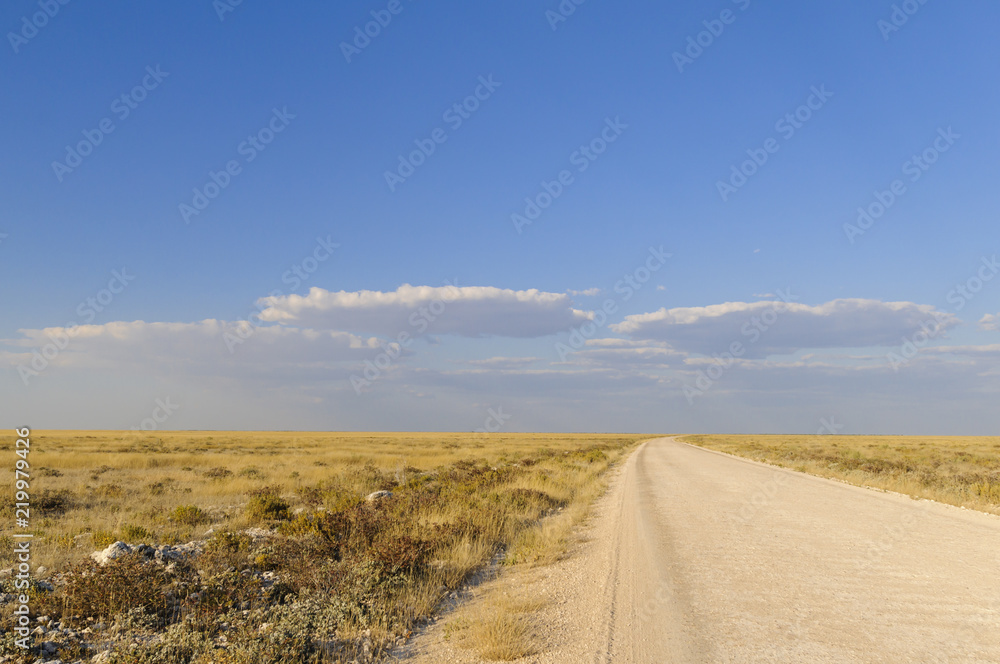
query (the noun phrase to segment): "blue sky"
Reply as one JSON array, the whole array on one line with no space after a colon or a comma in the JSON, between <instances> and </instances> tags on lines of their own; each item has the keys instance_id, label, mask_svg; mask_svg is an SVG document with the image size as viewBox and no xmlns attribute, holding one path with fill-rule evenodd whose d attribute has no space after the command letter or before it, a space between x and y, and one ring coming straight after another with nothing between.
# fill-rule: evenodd
<instances>
[{"instance_id":1,"label":"blue sky","mask_svg":"<svg viewBox=\"0 0 1000 664\"><path fill-rule=\"evenodd\" d=\"M995 280L998 137L994 3L764 3L753 0L675 3L430 3L406 0L340 5L185 2L163 6L16 1L0 9L1 144L0 287L0 395L7 424L65 428L474 429L585 431L814 431L833 417L845 433L993 433L1000 421L995 407L1000 366L1000 279ZM666 255L639 288L614 288L628 273L639 277L656 251ZM532 200L546 204L546 189L559 193L529 225L516 221ZM859 207L875 210L888 208L866 228L856 228ZM183 212L213 188L227 182L197 215ZM726 193L734 167L753 173ZM364 377L365 362L384 364L373 381ZM411 173L398 166L423 144Z\"/></svg>"}]
</instances>

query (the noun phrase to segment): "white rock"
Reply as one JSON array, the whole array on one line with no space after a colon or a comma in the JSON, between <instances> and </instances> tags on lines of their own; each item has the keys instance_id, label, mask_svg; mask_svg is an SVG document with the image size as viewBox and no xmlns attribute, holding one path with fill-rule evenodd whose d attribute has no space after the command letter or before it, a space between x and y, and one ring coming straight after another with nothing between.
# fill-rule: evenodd
<instances>
[{"instance_id":1,"label":"white rock","mask_svg":"<svg viewBox=\"0 0 1000 664\"><path fill-rule=\"evenodd\" d=\"M110 544L105 550L92 552L90 557L100 564L103 565L110 561L122 556L126 555L132 552L132 547L120 541Z\"/></svg>"}]
</instances>

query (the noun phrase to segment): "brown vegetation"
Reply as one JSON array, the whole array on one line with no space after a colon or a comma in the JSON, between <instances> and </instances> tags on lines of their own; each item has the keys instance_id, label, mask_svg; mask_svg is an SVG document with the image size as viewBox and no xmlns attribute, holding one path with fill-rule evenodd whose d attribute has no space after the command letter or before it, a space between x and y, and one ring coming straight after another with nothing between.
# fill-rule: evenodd
<instances>
[{"instance_id":1,"label":"brown vegetation","mask_svg":"<svg viewBox=\"0 0 1000 664\"><path fill-rule=\"evenodd\" d=\"M101 647L113 649L110 662L181 663L376 661L474 572L501 555L510 563L553 559L564 537L600 491L600 476L639 439L627 436L364 434L159 433L153 438L82 432L34 432L32 461L49 470L32 486L46 508L33 519L38 545L33 563L46 565L54 591L35 585L31 616L47 616L62 627L34 639L57 642L63 661L89 658ZM527 618L514 610L489 615L477 629L479 649L519 650ZM168 559L149 546L99 566L85 555L116 540L152 546L199 540L201 553ZM392 494L369 502L365 496L379 489ZM0 626L9 630L11 615L7 605ZM2 644L0 654L19 654Z\"/></svg>"}]
</instances>

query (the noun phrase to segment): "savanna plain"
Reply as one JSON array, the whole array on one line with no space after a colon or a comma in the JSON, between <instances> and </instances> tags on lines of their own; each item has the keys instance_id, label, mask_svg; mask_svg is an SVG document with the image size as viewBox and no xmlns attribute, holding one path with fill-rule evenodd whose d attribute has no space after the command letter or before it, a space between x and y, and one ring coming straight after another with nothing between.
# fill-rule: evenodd
<instances>
[{"instance_id":1,"label":"savanna plain","mask_svg":"<svg viewBox=\"0 0 1000 664\"><path fill-rule=\"evenodd\" d=\"M562 557L593 503L605 490L610 474L648 436L599 434L353 433L35 431L32 435L32 649L28 654L14 644L12 535L0 534L1 662L51 661L155 664L364 662L382 660L486 569L502 577L512 567L550 566ZM687 443L847 482L1000 514L1000 437L726 436L684 436ZM446 631L481 660L511 660L538 651L539 609L546 597L527 602L499 602L452 619ZM13 473L4 473L0 486L5 496L14 495ZM14 522L13 499L0 505L3 523Z\"/></svg>"},{"instance_id":2,"label":"savanna plain","mask_svg":"<svg viewBox=\"0 0 1000 664\"><path fill-rule=\"evenodd\" d=\"M558 557L569 534L602 490L604 473L643 437L631 435L211 432L34 431L31 436L32 582L30 593L33 649L28 653L14 645L12 534L0 535L3 610L0 661L28 662L48 660L153 663L232 663L378 661L477 572L500 565L541 565ZM523 652L529 628L526 607L498 606L464 629L467 643L488 658L509 658ZM3 522L14 523L14 500L0 506ZM13 472L0 481L3 495L14 496Z\"/></svg>"}]
</instances>

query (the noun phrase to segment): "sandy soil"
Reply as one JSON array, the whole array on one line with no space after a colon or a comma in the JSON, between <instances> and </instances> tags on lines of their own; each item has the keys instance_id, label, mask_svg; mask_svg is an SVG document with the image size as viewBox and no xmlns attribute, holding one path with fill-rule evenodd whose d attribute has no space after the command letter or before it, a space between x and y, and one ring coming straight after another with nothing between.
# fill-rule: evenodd
<instances>
[{"instance_id":1,"label":"sandy soil","mask_svg":"<svg viewBox=\"0 0 1000 664\"><path fill-rule=\"evenodd\" d=\"M544 608L535 615L537 653L517 661L526 664L600 662L645 663L701 662L712 663L812 662L835 663L1000 663L1000 517L826 480L663 439L647 442L616 471L610 488L564 561L548 567L512 571L470 592L472 604L488 596L491 583L547 600ZM475 663L481 661L445 638L447 615L419 633L398 656L399 661Z\"/></svg>"}]
</instances>

